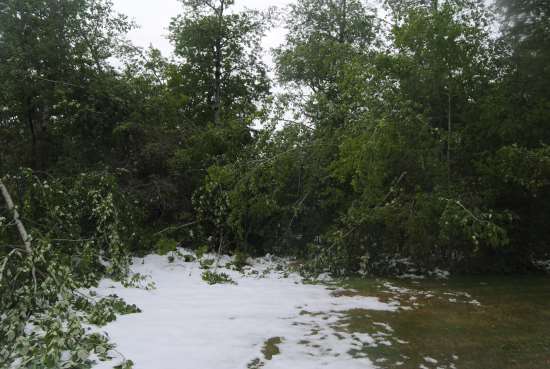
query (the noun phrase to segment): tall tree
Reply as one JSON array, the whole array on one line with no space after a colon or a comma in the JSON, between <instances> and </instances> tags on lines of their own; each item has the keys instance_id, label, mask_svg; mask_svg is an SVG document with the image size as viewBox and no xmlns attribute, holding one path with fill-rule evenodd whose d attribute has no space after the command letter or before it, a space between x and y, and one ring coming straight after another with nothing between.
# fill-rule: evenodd
<instances>
[{"instance_id":1,"label":"tall tree","mask_svg":"<svg viewBox=\"0 0 550 369\"><path fill-rule=\"evenodd\" d=\"M496 72L491 67L493 61L492 46L488 31L489 16L484 6L479 1L474 0L464 3L455 0L442 2L435 1L405 6L400 2L395 12L396 24L393 30L394 43L398 53L395 66L401 89L406 98L415 103L419 111L427 116L432 127L447 132L445 153L450 177L453 158L452 152L454 143L460 142L459 134L469 120L478 103L485 95L490 83L496 76Z\"/></svg>"},{"instance_id":2,"label":"tall tree","mask_svg":"<svg viewBox=\"0 0 550 369\"><path fill-rule=\"evenodd\" d=\"M299 87L305 87L312 98L308 101L312 106L309 113L319 118L320 105L327 101L335 104L341 96L339 92L338 85L346 68L355 58L363 57L373 51L377 39L374 13L360 0L305 0L292 5L286 21L288 31L286 43L275 51L278 76L283 83L292 83ZM339 125L343 122L333 124Z\"/></svg>"},{"instance_id":3,"label":"tall tree","mask_svg":"<svg viewBox=\"0 0 550 369\"><path fill-rule=\"evenodd\" d=\"M269 81L267 75L267 67L262 60L261 40L269 26L269 16L256 11L248 10L234 13L231 8L234 4L234 0L182 0L186 13L173 19L170 27L171 39L175 46L176 55L180 57L182 62L175 72L180 75L173 78L173 87L182 90L190 97L186 108L190 111L192 119L198 119L203 122L213 122L217 126L229 120L237 120L249 124L258 110L258 106L269 93Z\"/></svg>"},{"instance_id":4,"label":"tall tree","mask_svg":"<svg viewBox=\"0 0 550 369\"><path fill-rule=\"evenodd\" d=\"M89 115L97 98L89 98L99 79L112 76L114 70L107 61L118 52L123 44L123 36L132 26L124 16L117 16L113 13L111 2L106 0L6 0L0 6L0 88L10 93L0 95L3 123L17 129L17 135L22 135L19 142L30 143L30 165L39 168L45 168L52 144L49 136L52 131L59 128L75 111ZM85 124L73 120L71 124Z\"/></svg>"},{"instance_id":5,"label":"tall tree","mask_svg":"<svg viewBox=\"0 0 550 369\"><path fill-rule=\"evenodd\" d=\"M502 39L509 48L505 81L506 117L509 143L516 142L533 147L550 140L550 130L547 117L550 112L550 67L550 3L546 0L526 0L520 1L498 0L497 5L502 17ZM521 126L514 123L518 121L522 121ZM517 142L518 136L523 138Z\"/></svg>"}]
</instances>

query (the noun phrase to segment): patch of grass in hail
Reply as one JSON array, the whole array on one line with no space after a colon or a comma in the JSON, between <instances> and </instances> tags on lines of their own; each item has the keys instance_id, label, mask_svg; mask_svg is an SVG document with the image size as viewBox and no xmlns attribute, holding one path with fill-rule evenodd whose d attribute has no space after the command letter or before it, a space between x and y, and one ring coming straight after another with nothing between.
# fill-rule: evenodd
<instances>
[{"instance_id":1,"label":"patch of grass in hail","mask_svg":"<svg viewBox=\"0 0 550 369\"><path fill-rule=\"evenodd\" d=\"M398 312L387 312L356 310L349 311L341 329L358 334L368 334L374 342L350 353L358 358L365 354L381 369L413 368L424 367L428 368L509 369L550 369L550 277L531 276L527 277L479 277L457 278L445 281L366 280L362 279L347 281L346 286L355 289L358 294L378 297L384 301L398 301L403 309Z\"/></svg>"},{"instance_id":2,"label":"patch of grass in hail","mask_svg":"<svg viewBox=\"0 0 550 369\"><path fill-rule=\"evenodd\" d=\"M220 273L207 270L202 273L202 279L206 282L211 285L218 284L236 284L236 282L227 274L222 272Z\"/></svg>"},{"instance_id":3,"label":"patch of grass in hail","mask_svg":"<svg viewBox=\"0 0 550 369\"><path fill-rule=\"evenodd\" d=\"M280 351L279 346L283 341L281 337L273 337L266 341L262 350L262 354L263 354L265 359L268 360L272 360L273 357L280 354Z\"/></svg>"},{"instance_id":4,"label":"patch of grass in hail","mask_svg":"<svg viewBox=\"0 0 550 369\"><path fill-rule=\"evenodd\" d=\"M209 259L200 259L199 262L200 268L206 270L210 269L214 264L216 260L212 258L207 258Z\"/></svg>"},{"instance_id":5,"label":"patch of grass in hail","mask_svg":"<svg viewBox=\"0 0 550 369\"><path fill-rule=\"evenodd\" d=\"M283 338L279 337L273 337L266 341L262 349L262 353L264 358L264 360L257 358L253 360L247 365L247 369L257 369L261 368L265 366L265 361L269 361L273 359L273 357L279 355L280 353L279 345L283 342Z\"/></svg>"}]
</instances>

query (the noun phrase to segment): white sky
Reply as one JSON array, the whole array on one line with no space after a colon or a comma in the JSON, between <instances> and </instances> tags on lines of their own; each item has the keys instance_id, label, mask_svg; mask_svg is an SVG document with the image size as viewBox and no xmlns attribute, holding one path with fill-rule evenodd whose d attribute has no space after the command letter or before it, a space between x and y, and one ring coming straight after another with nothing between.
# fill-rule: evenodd
<instances>
[{"instance_id":1,"label":"white sky","mask_svg":"<svg viewBox=\"0 0 550 369\"><path fill-rule=\"evenodd\" d=\"M127 15L141 27L133 31L128 35L135 45L148 48L151 44L162 51L163 55L168 56L172 53L173 48L167 39L168 31L168 27L172 17L182 13L183 9L181 3L177 0L112 0L116 11ZM289 4L293 0L236 0L235 10L244 7L263 10L271 6L276 6L282 8ZM284 41L284 30L280 29L275 29L268 34L263 43L266 50L279 45ZM271 64L270 56L266 54L266 61Z\"/></svg>"}]
</instances>

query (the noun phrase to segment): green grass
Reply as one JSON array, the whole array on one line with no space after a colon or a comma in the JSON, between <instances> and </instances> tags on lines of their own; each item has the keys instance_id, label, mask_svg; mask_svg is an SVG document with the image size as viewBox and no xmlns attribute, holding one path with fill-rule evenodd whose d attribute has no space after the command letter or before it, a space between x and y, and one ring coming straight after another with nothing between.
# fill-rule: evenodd
<instances>
[{"instance_id":1,"label":"green grass","mask_svg":"<svg viewBox=\"0 0 550 369\"><path fill-rule=\"evenodd\" d=\"M280 352L279 345L283 342L281 337L273 337L265 342L262 352L266 360L272 360L273 357L280 354Z\"/></svg>"},{"instance_id":2,"label":"green grass","mask_svg":"<svg viewBox=\"0 0 550 369\"><path fill-rule=\"evenodd\" d=\"M262 347L263 360L257 357L247 364L247 369L261 369L266 365L266 361L272 360L274 356L280 355L279 345L284 341L281 337L272 337L265 342L263 348Z\"/></svg>"},{"instance_id":3,"label":"green grass","mask_svg":"<svg viewBox=\"0 0 550 369\"><path fill-rule=\"evenodd\" d=\"M385 330L372 322L388 323L394 330L390 339L392 345L364 349L372 360L382 359L386 361L377 364L382 368L417 368L422 364L429 368L441 367L450 368L452 363L459 369L550 369L550 277L476 277L455 279L448 281L423 281L417 282L391 280L392 285L411 289L417 297L418 306L409 311L392 312L349 311L347 322L349 331L374 334ZM347 285L366 295L375 295L386 301L397 298L404 307L412 304L409 293L387 293L381 285L388 280L358 280L350 280ZM424 362L426 355L439 361L437 365ZM457 292L469 293L472 297L445 295ZM467 302L474 298L483 305L477 307ZM418 296L418 292L431 293L434 297ZM456 298L457 302L450 302L448 298ZM409 342L400 344L397 339ZM398 367L397 362L404 362Z\"/></svg>"}]
</instances>

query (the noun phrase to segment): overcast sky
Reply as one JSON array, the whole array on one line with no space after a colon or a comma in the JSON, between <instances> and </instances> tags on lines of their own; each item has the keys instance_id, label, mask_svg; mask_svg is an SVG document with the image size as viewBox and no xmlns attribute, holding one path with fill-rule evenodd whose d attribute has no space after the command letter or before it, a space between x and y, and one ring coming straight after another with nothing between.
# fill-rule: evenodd
<instances>
[{"instance_id":1,"label":"overcast sky","mask_svg":"<svg viewBox=\"0 0 550 369\"><path fill-rule=\"evenodd\" d=\"M147 47L151 44L162 51L163 55L168 56L171 54L173 49L170 43L166 38L168 32L168 28L171 18L182 13L182 6L178 0L113 0L116 11L127 15L138 24L140 28L131 32L128 37L138 46ZM293 0L236 0L236 8L241 8L245 7L257 9L265 9L271 6L284 7ZM265 50L277 46L283 42L284 36L283 30L279 29L275 29L268 35L264 41ZM266 60L269 64L270 59L267 54Z\"/></svg>"}]
</instances>

